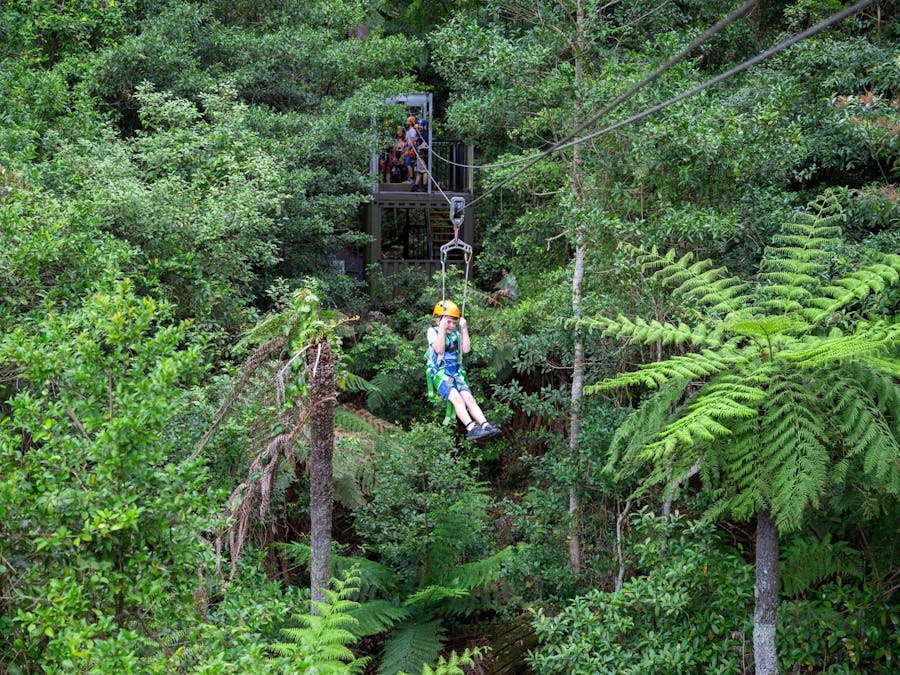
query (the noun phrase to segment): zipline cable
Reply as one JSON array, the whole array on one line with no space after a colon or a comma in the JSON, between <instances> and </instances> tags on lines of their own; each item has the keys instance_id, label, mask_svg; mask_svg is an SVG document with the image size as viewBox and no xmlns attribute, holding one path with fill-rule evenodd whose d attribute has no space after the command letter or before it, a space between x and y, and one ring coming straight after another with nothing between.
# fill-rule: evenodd
<instances>
[{"instance_id":1,"label":"zipline cable","mask_svg":"<svg viewBox=\"0 0 900 675\"><path fill-rule=\"evenodd\" d=\"M449 165L474 169L491 169L509 166L532 160L538 161L549 153L555 151L560 144L567 142L575 137L585 129L595 124L599 119L607 114L648 84L650 84L696 49L734 22L756 4L758 0L746 0L741 6L702 33L683 49L660 66L655 70L603 108L591 118L580 124L552 146L546 150L531 156L502 162L482 165L475 165L461 164L445 158L436 153L432 154Z\"/></svg>"},{"instance_id":2,"label":"zipline cable","mask_svg":"<svg viewBox=\"0 0 900 675\"><path fill-rule=\"evenodd\" d=\"M527 170L560 145L575 137L580 132L596 123L601 118L645 86L653 82L695 49L707 41L739 18L755 5L758 0L746 0L740 7L695 38L691 43L613 101L607 105L592 117L575 128L549 149L533 158L530 164L521 170ZM465 277L462 304L462 311L464 312L469 271L472 253L471 248L459 239L458 226L455 222L454 240L442 246L441 253L442 301L445 300L445 286L447 253L454 248L462 248L464 253ZM429 177L451 209L451 220L455 220L457 205L449 198L431 172ZM443 158L429 145L429 150L433 156L450 165L470 167ZM421 160L418 150L413 143L412 148L417 161ZM483 195L469 203L469 208L486 195ZM445 251L446 246L460 243L465 246L453 246ZM477 168L507 165L506 164L478 166ZM519 163L527 160L519 159L512 163Z\"/></svg>"},{"instance_id":3,"label":"zipline cable","mask_svg":"<svg viewBox=\"0 0 900 675\"><path fill-rule=\"evenodd\" d=\"M536 163L550 154L587 141L631 123L641 120L665 108L745 70L818 33L836 23L860 11L875 0L861 0L861 1L805 30L717 76L683 93L638 114L583 137L555 145L541 153L534 159L505 178L468 204L471 207L536 164Z\"/></svg>"}]
</instances>

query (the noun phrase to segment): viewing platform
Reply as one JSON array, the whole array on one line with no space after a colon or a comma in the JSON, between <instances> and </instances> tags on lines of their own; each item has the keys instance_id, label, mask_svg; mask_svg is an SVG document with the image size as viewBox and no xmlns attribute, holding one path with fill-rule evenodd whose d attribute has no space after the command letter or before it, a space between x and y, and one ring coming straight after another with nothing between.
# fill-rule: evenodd
<instances>
[{"instance_id":1,"label":"viewing platform","mask_svg":"<svg viewBox=\"0 0 900 675\"><path fill-rule=\"evenodd\" d=\"M461 196L467 204L473 199L473 184L471 167L473 163L473 147L460 141L431 138L432 121L431 94L412 94L391 98L387 102L404 106L408 119L413 118L426 145L410 159L414 162L421 158L425 169L419 177L421 184L417 186L409 175L412 170L404 161L397 161L388 140L382 139L382 150L372 154L370 172L379 179L373 186L373 199L366 207L366 232L372 238L365 251L365 265L378 263L384 275L390 276L410 267L419 267L429 276L440 269L440 247L454 238L454 229L450 219L450 200ZM474 215L472 209L466 208L458 237L471 243L474 233Z\"/></svg>"}]
</instances>

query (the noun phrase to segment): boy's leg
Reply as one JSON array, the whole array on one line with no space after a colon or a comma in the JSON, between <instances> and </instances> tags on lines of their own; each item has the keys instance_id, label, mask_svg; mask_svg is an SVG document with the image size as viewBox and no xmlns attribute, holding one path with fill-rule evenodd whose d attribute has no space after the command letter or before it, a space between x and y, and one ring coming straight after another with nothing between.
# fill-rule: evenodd
<instances>
[{"instance_id":1,"label":"boy's leg","mask_svg":"<svg viewBox=\"0 0 900 675\"><path fill-rule=\"evenodd\" d=\"M465 390L459 394L465 407L471 415L471 419L472 419L481 426L487 421L483 412L470 391Z\"/></svg>"},{"instance_id":2,"label":"boy's leg","mask_svg":"<svg viewBox=\"0 0 900 675\"><path fill-rule=\"evenodd\" d=\"M447 398L453 405L458 418L467 428L472 422L472 418L469 413L463 397L457 389L452 388Z\"/></svg>"}]
</instances>

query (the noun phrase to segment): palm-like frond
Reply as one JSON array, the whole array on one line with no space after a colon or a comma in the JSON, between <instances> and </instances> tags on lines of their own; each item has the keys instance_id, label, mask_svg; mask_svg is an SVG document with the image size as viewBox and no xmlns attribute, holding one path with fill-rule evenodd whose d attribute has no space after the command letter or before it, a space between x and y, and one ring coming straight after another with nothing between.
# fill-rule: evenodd
<instances>
[{"instance_id":1,"label":"palm-like frond","mask_svg":"<svg viewBox=\"0 0 900 675\"><path fill-rule=\"evenodd\" d=\"M357 622L356 626L352 628L352 632L358 637L364 637L374 635L388 631L411 617L412 613L409 608L401 606L391 600L382 599L378 600L371 600L363 603L349 613Z\"/></svg>"},{"instance_id":2,"label":"palm-like frond","mask_svg":"<svg viewBox=\"0 0 900 675\"><path fill-rule=\"evenodd\" d=\"M796 529L800 524L806 506L817 506L826 488L831 461L821 400L816 389L798 373L792 372L773 379L768 391L765 415L760 419L758 461L759 473L757 491L767 497L779 527L785 530Z\"/></svg>"},{"instance_id":3,"label":"palm-like frond","mask_svg":"<svg viewBox=\"0 0 900 675\"><path fill-rule=\"evenodd\" d=\"M649 459L657 460L672 453L679 447L689 449L699 442L710 442L732 435L729 423L736 420L754 418L758 413L758 405L766 399L766 392L759 387L741 383L740 378L729 376L718 379L707 385L691 402L686 413L667 425L657 436L657 440L647 445L645 454Z\"/></svg>"},{"instance_id":4,"label":"palm-like frond","mask_svg":"<svg viewBox=\"0 0 900 675\"><path fill-rule=\"evenodd\" d=\"M827 534L824 538L806 537L795 538L782 549L779 577L782 589L787 595L798 595L811 589L814 585L831 578L838 577L861 579L863 575L863 564L862 555L843 541L833 542Z\"/></svg>"},{"instance_id":5,"label":"palm-like frond","mask_svg":"<svg viewBox=\"0 0 900 675\"><path fill-rule=\"evenodd\" d=\"M434 607L449 599L456 599L468 596L471 592L469 589L432 584L424 587L415 593L409 596L403 603L407 606Z\"/></svg>"},{"instance_id":6,"label":"palm-like frond","mask_svg":"<svg viewBox=\"0 0 900 675\"><path fill-rule=\"evenodd\" d=\"M748 299L747 293L750 286L728 272L725 267L714 267L712 261L705 259L694 262L693 253L688 253L677 259L674 251L670 251L665 255L660 255L654 246L650 251L630 247L636 255L636 259L644 271L653 271L653 277L664 286L673 289L673 294L689 305L699 305L709 308L712 312L724 314L744 306Z\"/></svg>"},{"instance_id":7,"label":"palm-like frond","mask_svg":"<svg viewBox=\"0 0 900 675\"><path fill-rule=\"evenodd\" d=\"M844 376L837 380L834 386L823 392L830 409L832 426L841 439L845 456L851 459L862 458L862 469L882 491L895 495L900 494L900 439L896 433L897 417L900 413L900 408L884 410L883 402L888 400L893 407L900 396L900 385L895 384L889 396L874 398L879 392L864 387L858 373L854 376Z\"/></svg>"},{"instance_id":8,"label":"palm-like frond","mask_svg":"<svg viewBox=\"0 0 900 675\"><path fill-rule=\"evenodd\" d=\"M448 658L441 656L433 669L427 664L422 670L422 675L466 675L468 671L462 668L475 668L475 659L481 657L481 650L477 648L473 649L466 648L461 655L453 650Z\"/></svg>"},{"instance_id":9,"label":"palm-like frond","mask_svg":"<svg viewBox=\"0 0 900 675\"><path fill-rule=\"evenodd\" d=\"M660 322L656 320L646 321L638 317L633 319L620 315L614 320L605 317L587 318L578 322L590 330L601 330L601 337L613 337L619 339L626 339L642 344L660 342L664 345L678 345L687 344L698 347L718 347L721 343L720 332L710 332L704 323L691 327L683 323L676 324Z\"/></svg>"},{"instance_id":10,"label":"palm-like frond","mask_svg":"<svg viewBox=\"0 0 900 675\"><path fill-rule=\"evenodd\" d=\"M812 337L803 344L795 344L777 354L776 358L792 362L802 368L813 368L826 366L831 363L840 362L878 352L883 352L887 348L894 347L900 344L900 324L884 321L878 321L873 323L860 322L852 334L835 333L826 337Z\"/></svg>"},{"instance_id":11,"label":"palm-like frond","mask_svg":"<svg viewBox=\"0 0 900 675\"><path fill-rule=\"evenodd\" d=\"M439 608L440 615L456 617L465 616L495 605L503 584L506 569L509 563L520 551L517 547L511 546L503 549L486 558L463 564L454 568L445 581L450 587L467 590L468 594L445 598Z\"/></svg>"},{"instance_id":12,"label":"palm-like frond","mask_svg":"<svg viewBox=\"0 0 900 675\"><path fill-rule=\"evenodd\" d=\"M356 592L359 578L350 572L342 579L332 581L335 589L322 589L326 600L314 603L317 614L295 614L291 618L300 625L284 628L280 631L286 640L269 645L273 652L290 658L300 673L313 668L322 673L357 673L362 672L369 658L357 659L348 646L356 641L357 637L351 630L358 622L351 614L359 605L350 599Z\"/></svg>"},{"instance_id":13,"label":"palm-like frond","mask_svg":"<svg viewBox=\"0 0 900 675\"><path fill-rule=\"evenodd\" d=\"M641 402L640 406L617 428L610 443L610 459L605 467L605 471L611 471L620 463L634 463L645 446L658 434L672 414L675 406L683 396L688 381L673 378Z\"/></svg>"},{"instance_id":14,"label":"palm-like frond","mask_svg":"<svg viewBox=\"0 0 900 675\"><path fill-rule=\"evenodd\" d=\"M445 642L445 633L440 621L435 620L427 623L406 624L390 634L385 643L382 661L378 669L379 675L395 675L399 673L420 673L425 666L436 662Z\"/></svg>"},{"instance_id":15,"label":"palm-like frond","mask_svg":"<svg viewBox=\"0 0 900 675\"><path fill-rule=\"evenodd\" d=\"M739 351L723 346L719 351L705 350L699 353L691 353L681 356L675 356L665 360L639 366L638 370L625 373L585 388L586 394L625 386L640 385L652 388L662 387L672 380L685 382L710 378L744 363L746 359Z\"/></svg>"},{"instance_id":16,"label":"palm-like frond","mask_svg":"<svg viewBox=\"0 0 900 675\"><path fill-rule=\"evenodd\" d=\"M863 300L869 296L881 292L886 287L900 281L900 256L893 254L883 255L883 260L859 269L842 278L836 279L820 289L821 296L811 300L806 314L812 321L817 322L825 319L830 315Z\"/></svg>"}]
</instances>

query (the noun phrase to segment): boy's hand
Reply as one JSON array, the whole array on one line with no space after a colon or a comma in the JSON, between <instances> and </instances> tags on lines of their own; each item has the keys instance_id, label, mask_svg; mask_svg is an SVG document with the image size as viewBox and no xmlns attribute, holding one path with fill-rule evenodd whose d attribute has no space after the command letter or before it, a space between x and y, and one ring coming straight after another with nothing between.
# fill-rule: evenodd
<instances>
[{"instance_id":1,"label":"boy's hand","mask_svg":"<svg viewBox=\"0 0 900 675\"><path fill-rule=\"evenodd\" d=\"M465 318L464 317L460 317L459 321L458 319L459 326L461 330L466 330L467 328L467 322Z\"/></svg>"}]
</instances>

